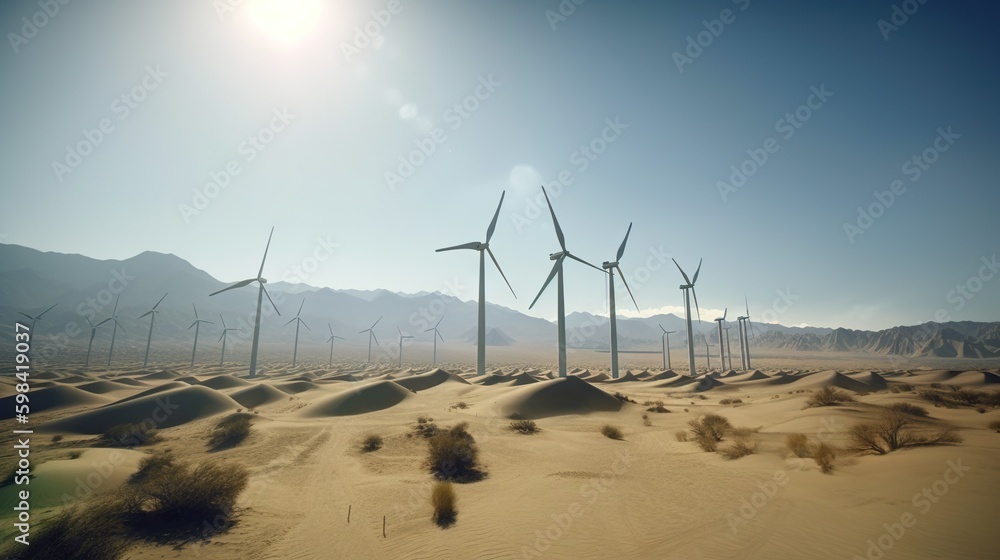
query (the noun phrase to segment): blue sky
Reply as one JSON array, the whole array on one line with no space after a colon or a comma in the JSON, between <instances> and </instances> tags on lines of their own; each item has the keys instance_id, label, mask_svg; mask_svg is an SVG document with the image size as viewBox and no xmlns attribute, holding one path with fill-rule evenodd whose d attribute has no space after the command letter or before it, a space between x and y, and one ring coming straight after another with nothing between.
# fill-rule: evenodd
<instances>
[{"instance_id":1,"label":"blue sky","mask_svg":"<svg viewBox=\"0 0 1000 560\"><path fill-rule=\"evenodd\" d=\"M71 2L49 16L39 2L5 2L0 10L2 101L7 113L0 157L4 174L0 242L103 258L127 258L147 249L179 255L221 280L239 280L255 273L271 225L276 228L265 276L336 288L440 291L474 299L477 276L475 252L434 253L439 247L481 240L503 190L506 196L492 247L518 295L515 300L494 270L487 271L487 300L542 317L555 317L555 290L528 311L559 247L547 212L539 213L540 184L547 185L571 252L596 264L612 259L630 221L634 225L622 266L643 314L679 311L681 277L668 259L674 257L690 272L705 258L697 287L704 318L741 305L745 291L757 321L875 329L936 319L1000 320L1000 272L996 272L998 191L994 163L1000 140L996 23L1000 10L988 1L708 2L513 1L509 2L350 2L221 0L217 2ZM567 262L567 309L604 312L604 280L598 272Z\"/></svg>"}]
</instances>

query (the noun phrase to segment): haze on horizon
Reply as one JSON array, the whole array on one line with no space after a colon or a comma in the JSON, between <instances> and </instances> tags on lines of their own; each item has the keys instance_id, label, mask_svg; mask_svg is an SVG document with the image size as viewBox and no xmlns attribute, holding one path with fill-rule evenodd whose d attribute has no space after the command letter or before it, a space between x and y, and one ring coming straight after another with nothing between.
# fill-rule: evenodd
<instances>
[{"instance_id":1,"label":"haze on horizon","mask_svg":"<svg viewBox=\"0 0 1000 560\"><path fill-rule=\"evenodd\" d=\"M0 24L8 40L0 53L5 78L0 101L10 112L0 160L5 173L0 243L121 260L148 250L174 254L226 282L255 274L271 225L276 228L264 277L322 287L445 292L465 300L476 298L477 255L467 251L436 254L434 249L482 239L502 190L507 192L491 247L518 297L514 300L499 274L487 270L487 300L531 315L554 318L554 291L527 310L552 266L547 256L559 248L539 186L546 185L571 252L595 264L612 259L630 222L634 223L622 266L643 315L681 311L680 275L669 260L675 257L690 275L704 258L697 289L705 321L724 308L739 312L746 292L753 316L772 308L780 324L878 329L937 320L998 320L1000 309L996 216L1000 203L992 161L1000 141L1000 116L992 96L1000 82L995 62L997 6L987 2L860 2L778 6L750 0L622 5L599 0L487 3L387 1L328 3L316 0L220 2L70 3L43 18L37 1L3 3ZM606 313L604 280L597 271L566 263L567 311ZM620 315L638 314L618 282ZM318 267L307 273L292 272L319 254Z\"/></svg>"}]
</instances>

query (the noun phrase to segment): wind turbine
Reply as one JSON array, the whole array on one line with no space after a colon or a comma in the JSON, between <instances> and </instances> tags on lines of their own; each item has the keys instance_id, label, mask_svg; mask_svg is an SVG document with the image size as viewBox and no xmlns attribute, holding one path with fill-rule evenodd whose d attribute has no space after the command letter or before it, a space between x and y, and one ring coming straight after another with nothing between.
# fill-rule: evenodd
<instances>
[{"instance_id":1,"label":"wind turbine","mask_svg":"<svg viewBox=\"0 0 1000 560\"><path fill-rule=\"evenodd\" d=\"M403 335L397 325L397 330L399 334L399 368L402 364L402 357L403 339L411 339L415 337L411 335Z\"/></svg>"},{"instance_id":2,"label":"wind turbine","mask_svg":"<svg viewBox=\"0 0 1000 560\"><path fill-rule=\"evenodd\" d=\"M485 375L486 369L485 353L486 349L485 316L485 254L488 254L516 299L516 295L513 290L489 247L489 243L494 231L505 194L505 190L501 196L499 203L493 218L487 230L485 242L471 242L460 245L437 249L436 252L464 249L476 250L480 252L479 265L479 289L477 335L477 375Z\"/></svg>"},{"instance_id":3,"label":"wind turbine","mask_svg":"<svg viewBox=\"0 0 1000 560\"><path fill-rule=\"evenodd\" d=\"M193 326L195 329L195 334L191 362L191 366L194 366L197 345L200 328L200 323L213 324L215 323L205 320L201 320L198 315L197 310L194 304L192 302L192 306L194 310L195 317L195 321L189 326L189 331Z\"/></svg>"},{"instance_id":4,"label":"wind turbine","mask_svg":"<svg viewBox=\"0 0 1000 560\"><path fill-rule=\"evenodd\" d=\"M368 329L359 332L360 335L365 332L369 333L368 362L366 363L371 363L371 348L372 340L374 339L376 344L378 344L377 338L374 334L373 328L380 322L382 316Z\"/></svg>"},{"instance_id":5,"label":"wind turbine","mask_svg":"<svg viewBox=\"0 0 1000 560\"><path fill-rule=\"evenodd\" d=\"M121 326L123 332L127 332L117 319L118 315L117 310L120 294L116 296L115 304L111 318L114 324L113 329L108 361L108 366L110 369L117 329Z\"/></svg>"},{"instance_id":6,"label":"wind turbine","mask_svg":"<svg viewBox=\"0 0 1000 560\"><path fill-rule=\"evenodd\" d=\"M663 333L661 337L661 342L663 346L664 362L664 369L670 369L670 353L669 334L675 333L678 331L666 331L662 325L658 323Z\"/></svg>"},{"instance_id":7,"label":"wind turbine","mask_svg":"<svg viewBox=\"0 0 1000 560\"><path fill-rule=\"evenodd\" d=\"M729 332L730 327L727 321L724 329L726 332L726 352L729 358L729 369L733 369L732 357L731 352ZM721 339L720 342L721 345Z\"/></svg>"},{"instance_id":8,"label":"wind turbine","mask_svg":"<svg viewBox=\"0 0 1000 560\"><path fill-rule=\"evenodd\" d=\"M443 343L444 341L443 337L440 334L437 327L438 327L443 319L443 315L436 324L431 328L424 331L427 332L434 331L433 340L434 345L433 358L433 363L436 364L436 342L439 337Z\"/></svg>"},{"instance_id":9,"label":"wind turbine","mask_svg":"<svg viewBox=\"0 0 1000 560\"><path fill-rule=\"evenodd\" d=\"M222 342L222 350L220 358L220 367L222 367L224 363L224 359L227 337L227 333L230 331L235 331L240 329L234 328L227 328L224 319L220 313L220 320L222 324L223 330L219 340Z\"/></svg>"},{"instance_id":10,"label":"wind turbine","mask_svg":"<svg viewBox=\"0 0 1000 560\"><path fill-rule=\"evenodd\" d=\"M58 304L54 304L48 308L44 311L40 313L36 316L32 316L22 312L20 314L30 319L31 323L29 331L33 334L36 321L40 319L45 314L56 306Z\"/></svg>"},{"instance_id":11,"label":"wind turbine","mask_svg":"<svg viewBox=\"0 0 1000 560\"><path fill-rule=\"evenodd\" d=\"M280 314L269 295L264 285L268 281L262 275L263 269L274 228L272 227L261 264L257 277L241 281L228 287L210 294L210 296L233 289L242 287L258 281L259 287L251 354L249 376L251 378L255 377L258 352L260 324L262 303L263 296L266 295L276 313L280 316Z\"/></svg>"},{"instance_id":12,"label":"wind turbine","mask_svg":"<svg viewBox=\"0 0 1000 560\"><path fill-rule=\"evenodd\" d=\"M332 367L333 348L335 339L339 339L343 340L345 338L334 335L332 330L332 326L328 322L328 328L330 332L331 336L327 342L330 342L330 353L328 367Z\"/></svg>"},{"instance_id":13,"label":"wind turbine","mask_svg":"<svg viewBox=\"0 0 1000 560\"><path fill-rule=\"evenodd\" d=\"M304 305L304 298L303 298L296 316L286 323L284 326L291 324L292 322L296 322L295 339L293 350L293 367L295 367L297 358L297 346L299 334L299 325L305 326L307 330L311 330L300 317L301 311Z\"/></svg>"},{"instance_id":14,"label":"wind turbine","mask_svg":"<svg viewBox=\"0 0 1000 560\"><path fill-rule=\"evenodd\" d=\"M566 377L567 373L566 362L566 341L563 266L564 260L568 257L602 272L605 271L574 255L567 250L563 233L559 225L550 201L543 186L543 193L549 208L558 240L561 248L560 252L550 254L550 260L556 261L549 275L535 299L529 307L530 310L542 294L553 278L557 276L557 307L558 319L557 323L558 343L559 377Z\"/></svg>"},{"instance_id":15,"label":"wind turbine","mask_svg":"<svg viewBox=\"0 0 1000 560\"><path fill-rule=\"evenodd\" d=\"M750 337L752 336L755 338L752 327L752 322L750 321L750 317L747 298L745 293L745 307L746 315L744 318L747 324L744 328L744 333L743 333L746 343L745 354L746 352L746 369L751 369L750 348ZM748 326L750 330L746 330Z\"/></svg>"},{"instance_id":16,"label":"wind turbine","mask_svg":"<svg viewBox=\"0 0 1000 560\"><path fill-rule=\"evenodd\" d=\"M618 349L614 280L615 276L614 272L617 270L638 312L639 308L620 268L619 262L623 255L631 229L632 223L630 222L626 235L619 248L614 262L603 261L602 268L607 272L609 279L609 305L611 348L612 378L619 378Z\"/></svg>"},{"instance_id":17,"label":"wind turbine","mask_svg":"<svg viewBox=\"0 0 1000 560\"><path fill-rule=\"evenodd\" d=\"M748 318L744 316L737 316L738 326L738 337L740 345L741 361L741 370L747 370L746 348L746 344L744 335L745 331L745 326L744 321Z\"/></svg>"},{"instance_id":18,"label":"wind turbine","mask_svg":"<svg viewBox=\"0 0 1000 560\"><path fill-rule=\"evenodd\" d=\"M85 367L88 367L91 354L92 346L98 327L112 320L111 318L107 318L95 325L90 321L89 317L85 317L88 323L91 327L91 332L88 347L87 355L85 363Z\"/></svg>"},{"instance_id":19,"label":"wind turbine","mask_svg":"<svg viewBox=\"0 0 1000 560\"><path fill-rule=\"evenodd\" d=\"M723 339L722 330L723 332L723 323L727 315L728 308L724 308L724 315L721 317L713 320L717 322L719 338L721 366L722 370L726 370L726 359L725 348L722 343ZM730 358L730 368L731 366L731 356Z\"/></svg>"},{"instance_id":20,"label":"wind turbine","mask_svg":"<svg viewBox=\"0 0 1000 560\"><path fill-rule=\"evenodd\" d=\"M672 259L684 278L686 284L679 286L684 293L684 303L686 319L688 346L689 368L689 374L692 376L696 375L695 371L694 342L692 320L690 311L691 297L693 294L698 317L699 325L701 322L696 293L694 289L699 274L702 261L701 259L692 279L691 280L679 265L675 259Z\"/></svg>"},{"instance_id":21,"label":"wind turbine","mask_svg":"<svg viewBox=\"0 0 1000 560\"><path fill-rule=\"evenodd\" d=\"M156 315L158 306L168 294L166 292L162 298L148 311L139 317L140 319L146 316L150 316L150 326L148 335L143 367L147 367L151 342L151 338Z\"/></svg>"}]
</instances>

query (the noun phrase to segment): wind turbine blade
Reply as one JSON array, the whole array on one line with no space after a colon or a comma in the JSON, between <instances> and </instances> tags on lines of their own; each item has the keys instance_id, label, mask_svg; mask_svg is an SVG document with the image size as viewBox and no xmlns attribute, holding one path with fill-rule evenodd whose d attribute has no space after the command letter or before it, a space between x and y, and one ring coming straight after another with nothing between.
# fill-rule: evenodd
<instances>
[{"instance_id":1,"label":"wind turbine blade","mask_svg":"<svg viewBox=\"0 0 1000 560\"><path fill-rule=\"evenodd\" d=\"M223 317L220 312L220 320L225 330L227 328Z\"/></svg>"},{"instance_id":2,"label":"wind turbine blade","mask_svg":"<svg viewBox=\"0 0 1000 560\"><path fill-rule=\"evenodd\" d=\"M636 302L632 293L619 266L614 267L618 270L620 277L636 307L637 311L641 313Z\"/></svg>"},{"instance_id":3,"label":"wind turbine blade","mask_svg":"<svg viewBox=\"0 0 1000 560\"><path fill-rule=\"evenodd\" d=\"M332 336L329 338L328 338L326 342L330 342L334 341L334 337Z\"/></svg>"},{"instance_id":4,"label":"wind turbine blade","mask_svg":"<svg viewBox=\"0 0 1000 560\"><path fill-rule=\"evenodd\" d=\"M359 334L361 334L365 332L368 332L372 329L367 329L365 330L359 331Z\"/></svg>"},{"instance_id":5,"label":"wind turbine blade","mask_svg":"<svg viewBox=\"0 0 1000 560\"><path fill-rule=\"evenodd\" d=\"M570 253L566 253L565 257L566 256L572 259L591 267L603 273L607 273L603 269L592 264Z\"/></svg>"},{"instance_id":6,"label":"wind turbine blade","mask_svg":"<svg viewBox=\"0 0 1000 560\"><path fill-rule=\"evenodd\" d=\"M505 191L503 191L497 208L494 216L487 231L486 240L488 244L494 232L495 228L499 215L503 200L505 195Z\"/></svg>"},{"instance_id":7,"label":"wind turbine blade","mask_svg":"<svg viewBox=\"0 0 1000 560\"><path fill-rule=\"evenodd\" d=\"M274 303L265 287L261 283L261 288L271 304L278 316L280 316L280 312L277 309Z\"/></svg>"},{"instance_id":8,"label":"wind turbine blade","mask_svg":"<svg viewBox=\"0 0 1000 560\"><path fill-rule=\"evenodd\" d=\"M371 329L375 329L373 328L380 322L383 317L381 315L378 320L372 325Z\"/></svg>"},{"instance_id":9,"label":"wind turbine blade","mask_svg":"<svg viewBox=\"0 0 1000 560\"><path fill-rule=\"evenodd\" d=\"M698 321L700 325L702 321L700 318L700 309L698 303L696 292L696 291L693 284L691 288L692 292L692 296L693 295L696 306L697 316L698 314Z\"/></svg>"},{"instance_id":10,"label":"wind turbine blade","mask_svg":"<svg viewBox=\"0 0 1000 560\"><path fill-rule=\"evenodd\" d=\"M676 260L672 258L672 260L677 267L678 269L681 273L684 279L686 284L692 284L692 283L689 278L683 270L679 265Z\"/></svg>"},{"instance_id":11,"label":"wind turbine blade","mask_svg":"<svg viewBox=\"0 0 1000 560\"><path fill-rule=\"evenodd\" d=\"M192 303L192 305L196 319L196 320L199 318L197 310L195 304Z\"/></svg>"},{"instance_id":12,"label":"wind turbine blade","mask_svg":"<svg viewBox=\"0 0 1000 560\"><path fill-rule=\"evenodd\" d=\"M626 235L621 244L617 252L616 261L620 261L623 255L630 232L632 227L632 223L630 222Z\"/></svg>"},{"instance_id":13,"label":"wind turbine blade","mask_svg":"<svg viewBox=\"0 0 1000 560\"><path fill-rule=\"evenodd\" d=\"M481 242L470 242L464 244L438 249L434 252L441 252L454 250L465 249L470 249L477 250Z\"/></svg>"},{"instance_id":14,"label":"wind turbine blade","mask_svg":"<svg viewBox=\"0 0 1000 560\"><path fill-rule=\"evenodd\" d=\"M59 304L54 304L48 308L37 316L36 319L39 319L45 314Z\"/></svg>"},{"instance_id":15,"label":"wind turbine blade","mask_svg":"<svg viewBox=\"0 0 1000 560\"><path fill-rule=\"evenodd\" d=\"M439 330L438 332L435 328L435 333L438 338L440 338L441 341L444 342L443 336L440 335Z\"/></svg>"},{"instance_id":16,"label":"wind turbine blade","mask_svg":"<svg viewBox=\"0 0 1000 560\"><path fill-rule=\"evenodd\" d=\"M94 328L94 326L92 322L90 321L89 317L85 317L85 318L90 326L93 328Z\"/></svg>"},{"instance_id":17,"label":"wind turbine blade","mask_svg":"<svg viewBox=\"0 0 1000 560\"><path fill-rule=\"evenodd\" d=\"M110 317L106 319L105 318L102 322L101 320L97 325L93 325L96 327L99 327L104 324L112 320L111 319Z\"/></svg>"},{"instance_id":18,"label":"wind turbine blade","mask_svg":"<svg viewBox=\"0 0 1000 560\"><path fill-rule=\"evenodd\" d=\"M114 321L117 326L123 330L123 332L127 332L127 331L115 317Z\"/></svg>"},{"instance_id":19,"label":"wind turbine blade","mask_svg":"<svg viewBox=\"0 0 1000 560\"><path fill-rule=\"evenodd\" d=\"M516 295L504 274L491 250L487 247L486 251L490 255L491 259L505 281L515 298L516 300Z\"/></svg>"},{"instance_id":20,"label":"wind turbine blade","mask_svg":"<svg viewBox=\"0 0 1000 560\"><path fill-rule=\"evenodd\" d=\"M332 326L328 321L328 329L331 335L332 337L333 335Z\"/></svg>"},{"instance_id":21,"label":"wind turbine blade","mask_svg":"<svg viewBox=\"0 0 1000 560\"><path fill-rule=\"evenodd\" d=\"M370 335L374 340L377 346L381 346L380 345L375 334L374 335L374 331L370 331Z\"/></svg>"},{"instance_id":22,"label":"wind turbine blade","mask_svg":"<svg viewBox=\"0 0 1000 560\"><path fill-rule=\"evenodd\" d=\"M34 320L35 318L25 313L21 312L19 312L20 314L29 319Z\"/></svg>"},{"instance_id":23,"label":"wind turbine blade","mask_svg":"<svg viewBox=\"0 0 1000 560\"><path fill-rule=\"evenodd\" d=\"M295 321L297 319L294 317L291 319L282 326L287 326Z\"/></svg>"},{"instance_id":24,"label":"wind turbine blade","mask_svg":"<svg viewBox=\"0 0 1000 560\"><path fill-rule=\"evenodd\" d=\"M187 330L189 330L195 326L199 321L196 320L191 324Z\"/></svg>"},{"instance_id":25,"label":"wind turbine blade","mask_svg":"<svg viewBox=\"0 0 1000 560\"><path fill-rule=\"evenodd\" d=\"M210 321L204 320L198 320L200 321L207 324L215 324L215 323Z\"/></svg>"},{"instance_id":26,"label":"wind turbine blade","mask_svg":"<svg viewBox=\"0 0 1000 560\"><path fill-rule=\"evenodd\" d=\"M228 329L224 329L222 334L218 340L218 341L222 341L223 338L225 338L226 334L228 331Z\"/></svg>"},{"instance_id":27,"label":"wind turbine blade","mask_svg":"<svg viewBox=\"0 0 1000 560\"><path fill-rule=\"evenodd\" d=\"M699 275L701 266L702 266L702 260L704 259L699 259L699 264L693 277L691 284L695 284Z\"/></svg>"},{"instance_id":28,"label":"wind turbine blade","mask_svg":"<svg viewBox=\"0 0 1000 560\"><path fill-rule=\"evenodd\" d=\"M209 294L211 296L230 290L238 288L243 287L257 280L254 278L238 282L237 283L225 288Z\"/></svg>"},{"instance_id":29,"label":"wind turbine blade","mask_svg":"<svg viewBox=\"0 0 1000 560\"><path fill-rule=\"evenodd\" d=\"M747 296L745 292L745 306L746 316L749 317L748 302Z\"/></svg>"},{"instance_id":30,"label":"wind turbine blade","mask_svg":"<svg viewBox=\"0 0 1000 560\"><path fill-rule=\"evenodd\" d=\"M440 324L444 317L443 314L442 316L438 321L433 328L436 329Z\"/></svg>"},{"instance_id":31,"label":"wind turbine blade","mask_svg":"<svg viewBox=\"0 0 1000 560\"><path fill-rule=\"evenodd\" d=\"M119 302L120 296L120 294L119 293L116 297L115 303L113 311L112 316L115 316L117 311L117 307Z\"/></svg>"},{"instance_id":32,"label":"wind turbine blade","mask_svg":"<svg viewBox=\"0 0 1000 560\"><path fill-rule=\"evenodd\" d=\"M543 185L542 190L549 208L558 240L562 249L565 253L566 249L565 242L563 233L555 215L554 211Z\"/></svg>"},{"instance_id":33,"label":"wind turbine blade","mask_svg":"<svg viewBox=\"0 0 1000 560\"><path fill-rule=\"evenodd\" d=\"M273 233L274 227L272 227L265 250L264 254L258 274L257 278L261 278L268 250L269 250L269 246Z\"/></svg>"},{"instance_id":34,"label":"wind turbine blade","mask_svg":"<svg viewBox=\"0 0 1000 560\"><path fill-rule=\"evenodd\" d=\"M403 336L401 332L401 331L397 325L397 331L400 337L402 337Z\"/></svg>"},{"instance_id":35,"label":"wind turbine blade","mask_svg":"<svg viewBox=\"0 0 1000 560\"><path fill-rule=\"evenodd\" d=\"M169 293L165 293L163 297L154 305L152 309L155 310L158 306L168 294Z\"/></svg>"},{"instance_id":36,"label":"wind turbine blade","mask_svg":"<svg viewBox=\"0 0 1000 560\"><path fill-rule=\"evenodd\" d=\"M344 337L336 336L336 335L332 338L344 340L346 339Z\"/></svg>"},{"instance_id":37,"label":"wind turbine blade","mask_svg":"<svg viewBox=\"0 0 1000 560\"><path fill-rule=\"evenodd\" d=\"M298 320L307 330L311 330L306 323L302 319L298 319Z\"/></svg>"},{"instance_id":38,"label":"wind turbine blade","mask_svg":"<svg viewBox=\"0 0 1000 560\"><path fill-rule=\"evenodd\" d=\"M546 288L555 276L559 270L565 257L565 254L557 259L541 289L536 297L529 306L530 310L545 290Z\"/></svg>"},{"instance_id":39,"label":"wind turbine blade","mask_svg":"<svg viewBox=\"0 0 1000 560\"><path fill-rule=\"evenodd\" d=\"M722 319L725 321L728 311L728 307L724 308L724 314Z\"/></svg>"},{"instance_id":40,"label":"wind turbine blade","mask_svg":"<svg viewBox=\"0 0 1000 560\"><path fill-rule=\"evenodd\" d=\"M427 329L422 332L429 332L433 330L435 330L435 328L434 327Z\"/></svg>"},{"instance_id":41,"label":"wind turbine blade","mask_svg":"<svg viewBox=\"0 0 1000 560\"><path fill-rule=\"evenodd\" d=\"M142 318L153 313L153 311L151 310L137 317L141 319Z\"/></svg>"},{"instance_id":42,"label":"wind turbine blade","mask_svg":"<svg viewBox=\"0 0 1000 560\"><path fill-rule=\"evenodd\" d=\"M299 317L301 313L301 311L304 305L304 297L301 303L300 302L300 307L296 315L296 317Z\"/></svg>"},{"instance_id":43,"label":"wind turbine blade","mask_svg":"<svg viewBox=\"0 0 1000 560\"><path fill-rule=\"evenodd\" d=\"M667 332L664 327L661 326L663 325L658 323L659 328L660 327L664 334L668 333Z\"/></svg>"}]
</instances>

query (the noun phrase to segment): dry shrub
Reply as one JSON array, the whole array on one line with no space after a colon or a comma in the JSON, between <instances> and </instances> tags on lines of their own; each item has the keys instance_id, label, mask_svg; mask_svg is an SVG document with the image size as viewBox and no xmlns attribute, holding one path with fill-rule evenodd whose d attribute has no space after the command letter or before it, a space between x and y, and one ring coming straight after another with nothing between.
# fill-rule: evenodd
<instances>
[{"instance_id":1,"label":"dry shrub","mask_svg":"<svg viewBox=\"0 0 1000 560\"><path fill-rule=\"evenodd\" d=\"M467 431L468 425L464 422L458 424L447 430L440 430L428 439L430 471L441 480L453 480L462 482L480 480L484 475L478 468L478 448L472 435Z\"/></svg>"},{"instance_id":2,"label":"dry shrub","mask_svg":"<svg viewBox=\"0 0 1000 560\"><path fill-rule=\"evenodd\" d=\"M426 439L429 439L436 435L441 431L436 424L432 420L434 419L424 416L420 416L417 420L417 424L413 426L413 432L418 435Z\"/></svg>"},{"instance_id":3,"label":"dry shrub","mask_svg":"<svg viewBox=\"0 0 1000 560\"><path fill-rule=\"evenodd\" d=\"M998 433L1000 433L1000 421L992 421L987 425L988 429L992 430Z\"/></svg>"},{"instance_id":4,"label":"dry shrub","mask_svg":"<svg viewBox=\"0 0 1000 560\"><path fill-rule=\"evenodd\" d=\"M889 408L895 410L918 417L928 417L929 413L926 409L920 406L904 402L897 403L889 404Z\"/></svg>"},{"instance_id":5,"label":"dry shrub","mask_svg":"<svg viewBox=\"0 0 1000 560\"><path fill-rule=\"evenodd\" d=\"M540 431L540 429L534 421L530 420L515 420L510 423L510 428L513 430L523 434L534 434Z\"/></svg>"},{"instance_id":6,"label":"dry shrub","mask_svg":"<svg viewBox=\"0 0 1000 560\"><path fill-rule=\"evenodd\" d=\"M700 420L692 420L688 422L695 440L705 439L717 442L722 440L726 433L733 429L728 419L712 413L702 416Z\"/></svg>"},{"instance_id":7,"label":"dry shrub","mask_svg":"<svg viewBox=\"0 0 1000 560\"><path fill-rule=\"evenodd\" d=\"M820 467L821 473L828 474L833 471L836 454L833 448L822 442L821 442L813 448L812 454L816 464Z\"/></svg>"},{"instance_id":8,"label":"dry shrub","mask_svg":"<svg viewBox=\"0 0 1000 560\"><path fill-rule=\"evenodd\" d=\"M623 402L637 404L635 400L632 399L626 395L620 392L615 392L614 397Z\"/></svg>"},{"instance_id":9,"label":"dry shrub","mask_svg":"<svg viewBox=\"0 0 1000 560\"><path fill-rule=\"evenodd\" d=\"M469 406L464 401L460 401L453 406L456 408L461 409L465 409Z\"/></svg>"},{"instance_id":10,"label":"dry shrub","mask_svg":"<svg viewBox=\"0 0 1000 560\"><path fill-rule=\"evenodd\" d=\"M652 423L649 417L648 413L643 413L641 417L645 426L650 427L648 426L652 426Z\"/></svg>"},{"instance_id":11,"label":"dry shrub","mask_svg":"<svg viewBox=\"0 0 1000 560\"><path fill-rule=\"evenodd\" d=\"M786 438L786 444L789 450L797 457L802 458L806 458L811 456L812 452L806 435L799 433L791 433Z\"/></svg>"},{"instance_id":12,"label":"dry shrub","mask_svg":"<svg viewBox=\"0 0 1000 560\"><path fill-rule=\"evenodd\" d=\"M856 451L863 452L872 452L878 454L885 454L898 449L911 446L962 443L962 438L950 427L945 429L930 437L923 437L912 432L913 416L902 411L891 408L883 411L874 423L862 423L852 426L849 430L849 435Z\"/></svg>"},{"instance_id":13,"label":"dry shrub","mask_svg":"<svg viewBox=\"0 0 1000 560\"><path fill-rule=\"evenodd\" d=\"M623 440L623 434L620 428L609 424L605 424L601 429L601 433L606 437L617 440Z\"/></svg>"},{"instance_id":14,"label":"dry shrub","mask_svg":"<svg viewBox=\"0 0 1000 560\"><path fill-rule=\"evenodd\" d=\"M907 392L913 391L913 386L907 383L897 383L899 384L894 384L890 386L890 391L894 393L898 393Z\"/></svg>"},{"instance_id":15,"label":"dry shrub","mask_svg":"<svg viewBox=\"0 0 1000 560\"><path fill-rule=\"evenodd\" d=\"M695 434L694 438L696 442L702 450L708 452L716 452L718 442L713 438L706 434Z\"/></svg>"},{"instance_id":16,"label":"dry shrub","mask_svg":"<svg viewBox=\"0 0 1000 560\"><path fill-rule=\"evenodd\" d=\"M170 452L161 452L149 455L140 460L137 471L130 477L130 482L134 484L141 483L146 480L160 475L164 470L174 467L175 458Z\"/></svg>"},{"instance_id":17,"label":"dry shrub","mask_svg":"<svg viewBox=\"0 0 1000 560\"><path fill-rule=\"evenodd\" d=\"M685 442L689 441L689 436L687 430L680 430L675 432L675 437L678 442Z\"/></svg>"},{"instance_id":18,"label":"dry shrub","mask_svg":"<svg viewBox=\"0 0 1000 560\"><path fill-rule=\"evenodd\" d=\"M643 405L650 407L646 409L647 412L662 413L669 413L670 411L665 407L663 402L659 400L655 401L648 401Z\"/></svg>"},{"instance_id":19,"label":"dry shrub","mask_svg":"<svg viewBox=\"0 0 1000 560\"><path fill-rule=\"evenodd\" d=\"M433 521L440 526L445 527L449 526L454 523L457 515L456 504L457 500L452 483L447 481L439 481L434 485L431 495L431 502L434 509L433 517Z\"/></svg>"},{"instance_id":20,"label":"dry shrub","mask_svg":"<svg viewBox=\"0 0 1000 560\"><path fill-rule=\"evenodd\" d=\"M743 403L742 399L738 398L726 398L721 400L720 399L720 404L723 405L737 404L741 404Z\"/></svg>"},{"instance_id":21,"label":"dry shrub","mask_svg":"<svg viewBox=\"0 0 1000 560\"><path fill-rule=\"evenodd\" d=\"M154 443L160 440L157 430L152 426L152 422L139 424L133 424L129 423L117 425L110 428L101 436L99 443L104 446L127 447L132 447L150 444Z\"/></svg>"},{"instance_id":22,"label":"dry shrub","mask_svg":"<svg viewBox=\"0 0 1000 560\"><path fill-rule=\"evenodd\" d=\"M237 497L246 488L250 474L243 466L206 463L193 467L188 463L160 459L150 462L143 476L135 483L126 488L123 499L126 512L136 518L136 525L149 528L162 525L192 525L192 529L199 529L203 519L227 520L231 518Z\"/></svg>"},{"instance_id":23,"label":"dry shrub","mask_svg":"<svg viewBox=\"0 0 1000 560\"><path fill-rule=\"evenodd\" d=\"M2 558L30 558L34 560L59 560L72 559L115 560L121 557L130 545L120 506L115 500L104 498L86 505L68 508L56 516L37 524L33 529L28 549L17 543L7 546L0 554Z\"/></svg>"},{"instance_id":24,"label":"dry shrub","mask_svg":"<svg viewBox=\"0 0 1000 560\"><path fill-rule=\"evenodd\" d=\"M940 390L924 389L919 392L920 397L938 406L942 406L950 408L963 407L1000 407L1000 392L988 391L973 389L962 389L952 388L952 390ZM931 384L932 388L936 384Z\"/></svg>"},{"instance_id":25,"label":"dry shrub","mask_svg":"<svg viewBox=\"0 0 1000 560\"><path fill-rule=\"evenodd\" d=\"M226 417L219 421L213 430L208 443L211 448L218 449L235 446L242 442L249 434L251 430L251 422L249 414L235 413Z\"/></svg>"},{"instance_id":26,"label":"dry shrub","mask_svg":"<svg viewBox=\"0 0 1000 560\"><path fill-rule=\"evenodd\" d=\"M758 438L752 433L734 436L733 441L730 445L721 449L720 453L726 460L734 460L757 452L758 444Z\"/></svg>"},{"instance_id":27,"label":"dry shrub","mask_svg":"<svg viewBox=\"0 0 1000 560\"><path fill-rule=\"evenodd\" d=\"M363 440L362 447L362 452L371 452L375 451L379 449L383 446L383 438L378 435L369 435Z\"/></svg>"},{"instance_id":28,"label":"dry shrub","mask_svg":"<svg viewBox=\"0 0 1000 560\"><path fill-rule=\"evenodd\" d=\"M807 403L807 407L835 406L845 402L854 402L855 399L845 392L828 386L817 391L808 398Z\"/></svg>"}]
</instances>

